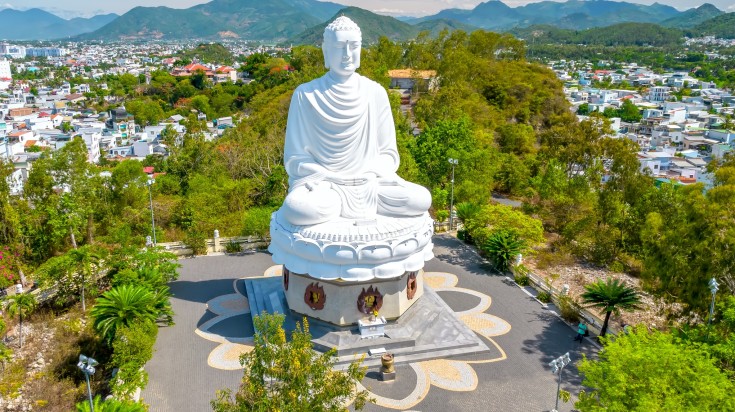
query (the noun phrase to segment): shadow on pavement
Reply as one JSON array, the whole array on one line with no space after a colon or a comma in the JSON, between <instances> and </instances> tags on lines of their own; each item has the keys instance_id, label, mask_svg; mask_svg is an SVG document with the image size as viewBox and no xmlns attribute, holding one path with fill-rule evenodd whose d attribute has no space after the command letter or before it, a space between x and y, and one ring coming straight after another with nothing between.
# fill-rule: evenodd
<instances>
[{"instance_id":1,"label":"shadow on pavement","mask_svg":"<svg viewBox=\"0 0 735 412\"><path fill-rule=\"evenodd\" d=\"M555 359L569 352L572 364L564 368L564 373L561 387L576 396L582 385L582 379L577 368L577 363L585 356L593 359L597 357L598 349L587 337L582 344L573 340L577 333L571 328L566 326L560 327L559 323L566 324L555 315L549 312L536 313L538 320L544 324L543 330L532 339L527 339L523 341L522 351L529 355L540 354L539 360L542 367L551 371L550 362Z\"/></svg>"},{"instance_id":2,"label":"shadow on pavement","mask_svg":"<svg viewBox=\"0 0 735 412\"><path fill-rule=\"evenodd\" d=\"M474 247L463 242L451 235L443 234L434 236L433 241L434 245L440 249L438 251L435 247L435 258L448 264L458 266L471 274L489 276L506 276L499 272L488 262L479 255Z\"/></svg>"},{"instance_id":3,"label":"shadow on pavement","mask_svg":"<svg viewBox=\"0 0 735 412\"><path fill-rule=\"evenodd\" d=\"M204 303L218 296L235 293L233 286L234 278L229 279L219 279L196 281L177 280L169 283L173 298L194 302Z\"/></svg>"}]
</instances>

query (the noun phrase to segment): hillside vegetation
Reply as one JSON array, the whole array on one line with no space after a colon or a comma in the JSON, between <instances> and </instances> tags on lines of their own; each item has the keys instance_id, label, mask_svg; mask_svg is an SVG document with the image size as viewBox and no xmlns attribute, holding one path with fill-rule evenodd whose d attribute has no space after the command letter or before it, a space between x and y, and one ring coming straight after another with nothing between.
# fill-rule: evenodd
<instances>
[{"instance_id":1,"label":"hillside vegetation","mask_svg":"<svg viewBox=\"0 0 735 412\"><path fill-rule=\"evenodd\" d=\"M623 23L601 28L592 28L580 31L567 30L548 25L544 26L534 26L527 28L513 30L512 33L519 37L526 39L528 43L541 44L577 44L611 46L655 46L660 47L682 44L684 32L678 29L662 27L658 25L649 23Z\"/></svg>"}]
</instances>

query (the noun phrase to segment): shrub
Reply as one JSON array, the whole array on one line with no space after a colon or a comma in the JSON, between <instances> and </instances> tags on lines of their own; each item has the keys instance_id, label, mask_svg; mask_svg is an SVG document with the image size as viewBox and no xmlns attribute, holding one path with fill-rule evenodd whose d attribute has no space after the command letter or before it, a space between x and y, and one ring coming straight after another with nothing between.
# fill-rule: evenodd
<instances>
[{"instance_id":1,"label":"shrub","mask_svg":"<svg viewBox=\"0 0 735 412\"><path fill-rule=\"evenodd\" d=\"M207 251L206 240L205 236L199 232L192 231L188 232L185 240L185 244L191 248L194 255L205 255Z\"/></svg>"},{"instance_id":2,"label":"shrub","mask_svg":"<svg viewBox=\"0 0 735 412\"><path fill-rule=\"evenodd\" d=\"M557 298L557 302L558 308L560 312L561 317L568 322L573 323L577 323L580 319L580 314L576 303L573 298L567 295L562 295Z\"/></svg>"},{"instance_id":3,"label":"shrub","mask_svg":"<svg viewBox=\"0 0 735 412\"><path fill-rule=\"evenodd\" d=\"M547 303L551 302L551 294L545 291L542 291L537 294L536 299L543 303Z\"/></svg>"},{"instance_id":4,"label":"shrub","mask_svg":"<svg viewBox=\"0 0 735 412\"><path fill-rule=\"evenodd\" d=\"M153 324L161 313L156 294L144 285L119 285L104 293L97 301L90 314L94 320L94 328L101 336L109 342L113 341L119 329L130 326L134 324L147 322Z\"/></svg>"},{"instance_id":5,"label":"shrub","mask_svg":"<svg viewBox=\"0 0 735 412\"><path fill-rule=\"evenodd\" d=\"M446 210L441 209L443 210L437 210L435 213L437 223L438 222L444 222L448 219L449 215L449 212Z\"/></svg>"},{"instance_id":6,"label":"shrub","mask_svg":"<svg viewBox=\"0 0 735 412\"><path fill-rule=\"evenodd\" d=\"M491 234L487 241L482 244L481 249L493 262L497 269L502 272L506 272L510 268L513 263L514 259L526 249L526 244L520 237L513 232L504 230L500 230Z\"/></svg>"},{"instance_id":7,"label":"shrub","mask_svg":"<svg viewBox=\"0 0 735 412\"><path fill-rule=\"evenodd\" d=\"M225 249L227 253L238 253L242 251L242 245L234 241L230 241L225 245Z\"/></svg>"},{"instance_id":8,"label":"shrub","mask_svg":"<svg viewBox=\"0 0 735 412\"><path fill-rule=\"evenodd\" d=\"M157 326L150 322L137 322L119 329L113 343L112 363L119 371L111 383L112 392L118 397L125 399L131 399L137 388L144 388L148 382L148 375L142 367L152 358L153 350L157 335Z\"/></svg>"},{"instance_id":9,"label":"shrub","mask_svg":"<svg viewBox=\"0 0 735 412\"><path fill-rule=\"evenodd\" d=\"M146 407L142 404L131 401L119 400L112 398L104 400L98 395L93 400L94 412L146 412ZM76 412L90 412L89 400L85 400L76 404Z\"/></svg>"},{"instance_id":10,"label":"shrub","mask_svg":"<svg viewBox=\"0 0 735 412\"><path fill-rule=\"evenodd\" d=\"M515 282L520 286L527 286L531 283L528 275L530 271L526 266L522 264L518 264L512 268L513 273Z\"/></svg>"},{"instance_id":11,"label":"shrub","mask_svg":"<svg viewBox=\"0 0 735 412\"><path fill-rule=\"evenodd\" d=\"M270 231L270 221L272 213L274 212L276 208L270 207L254 207L246 211L243 223L243 235L248 236L256 236L261 238L265 238L269 237Z\"/></svg>"},{"instance_id":12,"label":"shrub","mask_svg":"<svg viewBox=\"0 0 735 412\"><path fill-rule=\"evenodd\" d=\"M6 288L20 282L19 280L20 258L20 250L17 248L12 248L9 246L4 246L0 248L0 288Z\"/></svg>"},{"instance_id":13,"label":"shrub","mask_svg":"<svg viewBox=\"0 0 735 412\"><path fill-rule=\"evenodd\" d=\"M575 261L573 256L563 249L555 248L554 250L550 249L546 249L539 251L536 257L536 266L540 269L544 269L557 266L562 266L574 264Z\"/></svg>"}]
</instances>

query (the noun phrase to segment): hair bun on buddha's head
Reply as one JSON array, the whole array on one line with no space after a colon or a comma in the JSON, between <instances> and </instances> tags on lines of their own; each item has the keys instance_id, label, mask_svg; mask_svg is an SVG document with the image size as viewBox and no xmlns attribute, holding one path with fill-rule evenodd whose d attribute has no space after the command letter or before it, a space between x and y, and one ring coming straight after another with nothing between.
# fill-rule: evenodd
<instances>
[{"instance_id":1,"label":"hair bun on buddha's head","mask_svg":"<svg viewBox=\"0 0 735 412\"><path fill-rule=\"evenodd\" d=\"M354 31L361 32L361 30L357 24L349 18L345 16L339 16L326 27L324 31L326 35L328 32L347 31Z\"/></svg>"}]
</instances>

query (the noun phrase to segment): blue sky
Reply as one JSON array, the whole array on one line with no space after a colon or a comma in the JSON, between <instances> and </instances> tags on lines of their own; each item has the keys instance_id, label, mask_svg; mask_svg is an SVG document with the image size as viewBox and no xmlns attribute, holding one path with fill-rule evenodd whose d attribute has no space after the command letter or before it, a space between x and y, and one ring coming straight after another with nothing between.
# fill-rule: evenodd
<instances>
[{"instance_id":1,"label":"blue sky","mask_svg":"<svg viewBox=\"0 0 735 412\"><path fill-rule=\"evenodd\" d=\"M28 9L37 7L48 11L65 18L82 16L87 17L97 14L112 13L122 14L136 6L165 6L177 8L187 8L197 4L206 3L206 0L116 0L112 1L86 0L0 0L0 8ZM430 15L447 8L472 8L481 2L481 0L337 0L336 3L360 7L382 14L416 16ZM700 0L658 0L659 3L670 5L680 10L697 7L706 1ZM735 0L710 0L709 2L722 10L729 12L735 12ZM529 0L503 0L507 5L514 7L529 3ZM638 3L650 4L657 0L639 0Z\"/></svg>"}]
</instances>

